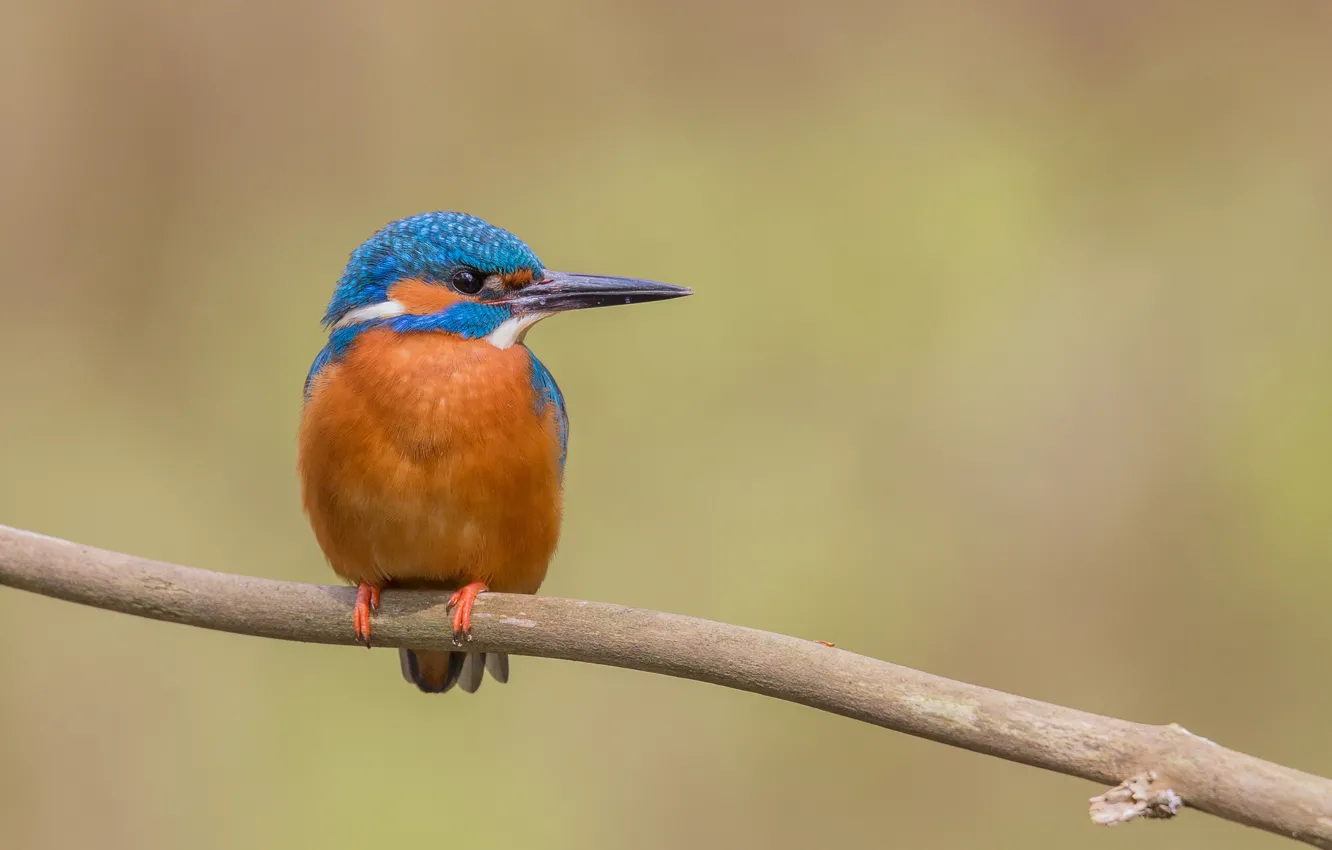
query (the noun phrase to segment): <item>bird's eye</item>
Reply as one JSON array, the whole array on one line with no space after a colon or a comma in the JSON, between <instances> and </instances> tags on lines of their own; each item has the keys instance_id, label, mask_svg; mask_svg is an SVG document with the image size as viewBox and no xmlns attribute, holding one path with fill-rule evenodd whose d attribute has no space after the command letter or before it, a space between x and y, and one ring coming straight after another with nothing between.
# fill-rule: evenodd
<instances>
[{"instance_id":1,"label":"bird's eye","mask_svg":"<svg viewBox=\"0 0 1332 850\"><path fill-rule=\"evenodd\" d=\"M470 269L462 268L454 271L450 277L450 284L458 291L465 294L476 294L483 288L485 277Z\"/></svg>"}]
</instances>

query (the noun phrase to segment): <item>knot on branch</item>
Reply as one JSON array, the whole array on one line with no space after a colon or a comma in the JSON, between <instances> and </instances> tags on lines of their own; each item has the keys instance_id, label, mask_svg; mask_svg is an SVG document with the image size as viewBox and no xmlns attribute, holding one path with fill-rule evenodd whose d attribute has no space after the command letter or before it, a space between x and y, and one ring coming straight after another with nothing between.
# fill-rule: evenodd
<instances>
[{"instance_id":1,"label":"knot on branch","mask_svg":"<svg viewBox=\"0 0 1332 850\"><path fill-rule=\"evenodd\" d=\"M1131 778L1090 800L1090 817L1095 824L1110 826L1127 822L1136 818L1169 818L1175 816L1183 805L1183 799L1169 787L1156 787L1158 777L1155 771L1149 771Z\"/></svg>"}]
</instances>

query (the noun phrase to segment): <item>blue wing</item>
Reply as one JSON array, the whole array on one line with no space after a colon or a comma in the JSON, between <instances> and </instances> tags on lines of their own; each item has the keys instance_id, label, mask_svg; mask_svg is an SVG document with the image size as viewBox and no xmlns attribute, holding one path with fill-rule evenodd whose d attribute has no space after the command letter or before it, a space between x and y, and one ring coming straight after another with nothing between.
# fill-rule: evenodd
<instances>
[{"instance_id":1,"label":"blue wing","mask_svg":"<svg viewBox=\"0 0 1332 850\"><path fill-rule=\"evenodd\" d=\"M311 387L314 380L317 375L333 358L334 352L332 343L331 342L318 353L307 376L304 387L304 396L307 402L310 397Z\"/></svg>"},{"instance_id":2,"label":"blue wing","mask_svg":"<svg viewBox=\"0 0 1332 850\"><path fill-rule=\"evenodd\" d=\"M375 320L337 329L330 334L329 341L317 355L307 376L304 389L305 401L309 400L312 384L317 375L332 362L343 356L359 334L374 327L384 324L384 320Z\"/></svg>"},{"instance_id":3,"label":"blue wing","mask_svg":"<svg viewBox=\"0 0 1332 850\"><path fill-rule=\"evenodd\" d=\"M528 349L532 370L531 380L536 399L538 413L544 413L546 406L553 404L556 412L561 450L560 463L563 471L567 454L569 423L564 398L553 376L530 349Z\"/></svg>"}]
</instances>

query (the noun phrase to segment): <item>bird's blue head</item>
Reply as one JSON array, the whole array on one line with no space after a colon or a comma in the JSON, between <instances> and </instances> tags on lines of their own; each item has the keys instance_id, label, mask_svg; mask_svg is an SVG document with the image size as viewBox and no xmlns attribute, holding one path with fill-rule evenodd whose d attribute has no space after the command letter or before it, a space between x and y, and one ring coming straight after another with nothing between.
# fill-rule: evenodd
<instances>
[{"instance_id":1,"label":"bird's blue head","mask_svg":"<svg viewBox=\"0 0 1332 850\"><path fill-rule=\"evenodd\" d=\"M330 328L334 356L362 329L386 324L399 332L446 332L468 339L486 339L502 349L522 340L527 328L544 317L563 310L668 299L689 294L689 289L645 280L562 273L544 269L533 251L519 238L474 216L453 212L430 212L395 221L380 230L353 252L323 319Z\"/></svg>"},{"instance_id":2,"label":"bird's blue head","mask_svg":"<svg viewBox=\"0 0 1332 850\"><path fill-rule=\"evenodd\" d=\"M454 212L432 212L405 218L386 225L354 251L341 277L324 317L324 324L333 325L352 311L389 301L388 288L402 281L414 280L445 285L457 271L464 269L489 274L513 274L525 269L530 275L541 272L541 263L529 247L514 235L473 216Z\"/></svg>"}]
</instances>

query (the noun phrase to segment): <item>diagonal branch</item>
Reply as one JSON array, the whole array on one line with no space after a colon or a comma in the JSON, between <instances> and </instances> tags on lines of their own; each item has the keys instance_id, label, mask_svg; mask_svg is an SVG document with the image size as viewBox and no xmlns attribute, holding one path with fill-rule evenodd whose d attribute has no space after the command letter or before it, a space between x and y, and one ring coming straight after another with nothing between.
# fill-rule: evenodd
<instances>
[{"instance_id":1,"label":"diagonal branch","mask_svg":"<svg viewBox=\"0 0 1332 850\"><path fill-rule=\"evenodd\" d=\"M706 620L592 602L503 594L484 594L474 614L474 648L602 664L703 681L786 700L965 749L1115 786L1092 800L1092 820L1110 825L1139 817L1170 817L1183 805L1321 847L1332 848L1332 781L1229 750L1174 725L1152 726L1092 714L955 681L796 638ZM86 605L154 619L268 638L335 644L354 644L351 623L352 589L275 581L189 568L116 553L0 526L0 584ZM450 648L447 619L442 616L443 593L387 590L374 624L377 643L389 647Z\"/></svg>"}]
</instances>

